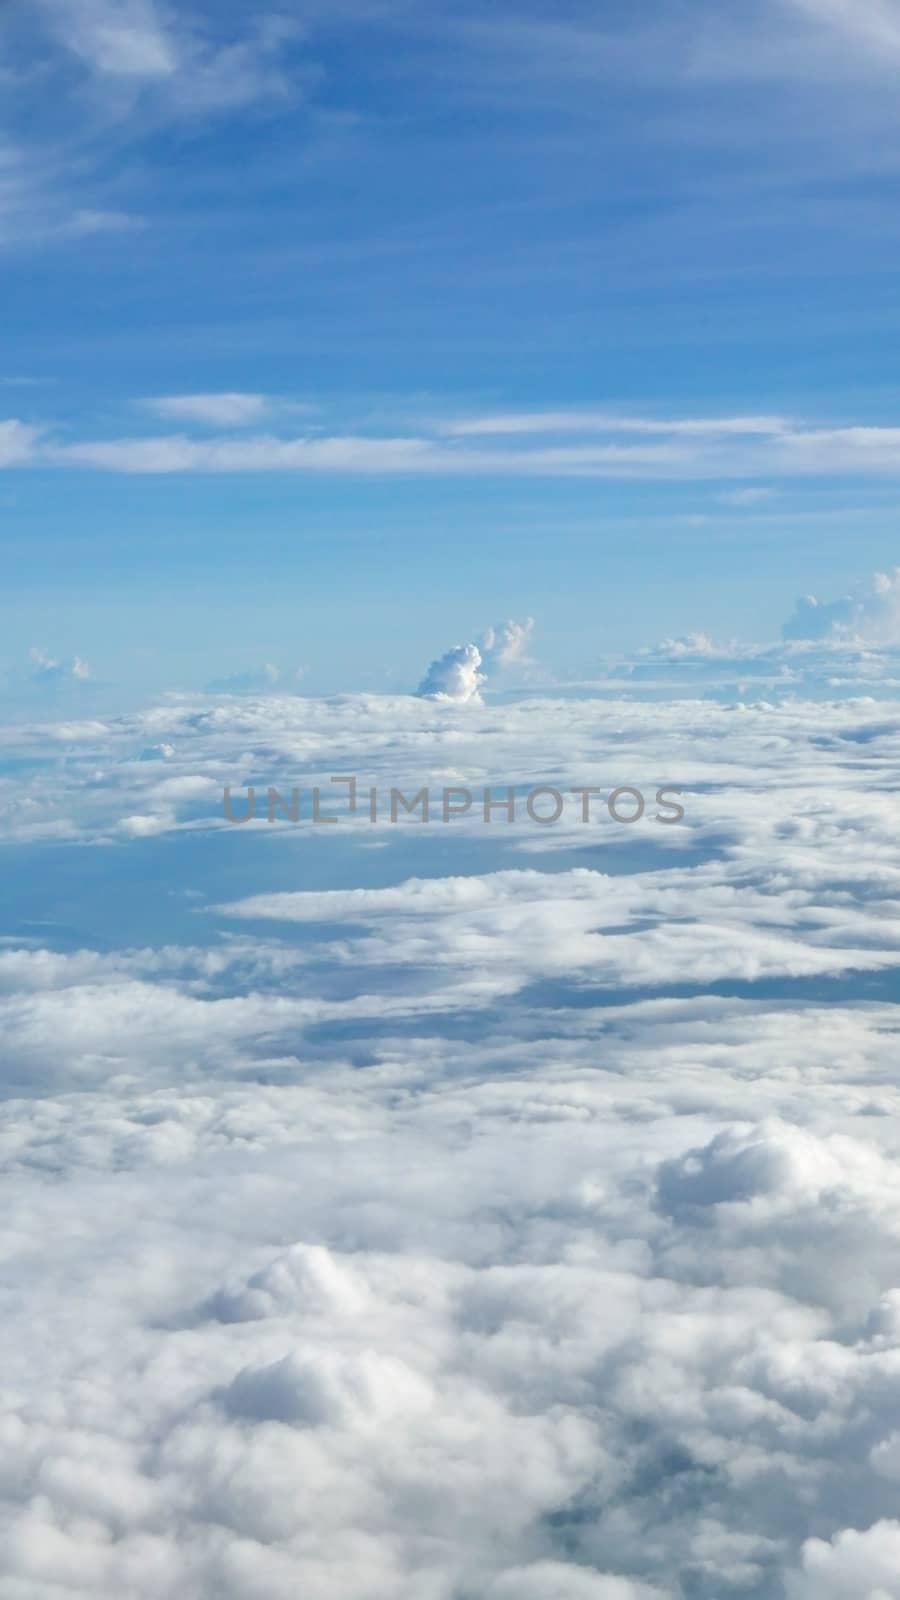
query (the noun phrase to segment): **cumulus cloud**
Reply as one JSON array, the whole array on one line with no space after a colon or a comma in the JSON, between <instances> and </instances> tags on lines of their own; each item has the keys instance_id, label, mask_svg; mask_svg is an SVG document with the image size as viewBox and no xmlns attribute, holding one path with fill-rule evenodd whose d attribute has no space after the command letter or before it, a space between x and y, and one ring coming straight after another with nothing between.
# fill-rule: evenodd
<instances>
[{"instance_id":1,"label":"cumulus cloud","mask_svg":"<svg viewBox=\"0 0 900 1600\"><path fill-rule=\"evenodd\" d=\"M482 657L479 647L473 643L455 646L433 662L419 686L417 693L421 696L459 704L480 702L480 689L486 681L486 675L481 671Z\"/></svg>"},{"instance_id":2,"label":"cumulus cloud","mask_svg":"<svg viewBox=\"0 0 900 1600\"><path fill-rule=\"evenodd\" d=\"M484 667L488 673L506 666L527 661L527 651L534 628L534 619L528 618L521 622L510 620L497 627L489 627L479 644Z\"/></svg>"},{"instance_id":3,"label":"cumulus cloud","mask_svg":"<svg viewBox=\"0 0 900 1600\"><path fill-rule=\"evenodd\" d=\"M419 696L458 703L480 703L480 691L490 675L514 664L527 663L527 650L534 628L533 619L529 618L521 622L511 621L488 629L479 641L455 646L431 664L417 691Z\"/></svg>"},{"instance_id":4,"label":"cumulus cloud","mask_svg":"<svg viewBox=\"0 0 900 1600\"><path fill-rule=\"evenodd\" d=\"M900 645L900 567L877 573L853 592L831 601L822 601L812 594L797 599L794 613L782 627L782 639L787 645L828 644L890 648ZM776 646L743 644L736 640L718 641L706 633L698 631L676 638L666 638L646 654L657 659L682 660L706 658L710 660L769 658L770 664L775 664ZM781 656L782 664L800 666L802 656L786 654Z\"/></svg>"},{"instance_id":5,"label":"cumulus cloud","mask_svg":"<svg viewBox=\"0 0 900 1600\"><path fill-rule=\"evenodd\" d=\"M717 642L708 635L698 630L678 637L663 639L651 653L659 657L675 660L690 658L720 659L730 657L738 653L739 648L734 641L726 642Z\"/></svg>"},{"instance_id":6,"label":"cumulus cloud","mask_svg":"<svg viewBox=\"0 0 900 1600\"><path fill-rule=\"evenodd\" d=\"M741 700L765 690L777 699L790 692L821 699L854 694L894 695L900 687L900 567L874 574L868 583L835 600L823 601L812 595L798 599L793 614L781 628L781 641L757 643L718 638L702 630L668 638L634 656L609 665L610 681L620 680L662 694L681 692Z\"/></svg>"},{"instance_id":7,"label":"cumulus cloud","mask_svg":"<svg viewBox=\"0 0 900 1600\"><path fill-rule=\"evenodd\" d=\"M831 1541L812 1539L804 1546L802 1573L791 1577L788 1583L788 1600L897 1600L900 1595L900 1522L884 1520L865 1530L847 1529L835 1535Z\"/></svg>"},{"instance_id":8,"label":"cumulus cloud","mask_svg":"<svg viewBox=\"0 0 900 1600\"><path fill-rule=\"evenodd\" d=\"M29 653L30 666L30 675L33 680L45 683L55 683L68 680L83 682L91 678L91 670L87 662L76 654L68 664L53 657L40 647L33 647Z\"/></svg>"},{"instance_id":9,"label":"cumulus cloud","mask_svg":"<svg viewBox=\"0 0 900 1600\"><path fill-rule=\"evenodd\" d=\"M890 777L900 758L900 714L875 701L718 703L555 698L435 708L412 696L287 697L177 697L125 716L0 729L15 793L0 788L7 891L30 920L0 943L0 1006L5 1088L0 1117L8 1254L3 1324L3 1445L16 1470L0 1474L0 1537L9 1596L46 1600L64 1589L147 1600L393 1600L400 1595L508 1600L894 1599L897 1565L900 1158L895 1009L900 852ZM285 779L346 770L349 749L379 785L443 770L452 761L495 782L532 782L536 762L560 780L682 778L691 795L683 829L566 823L558 833L513 825L476 857L473 829L416 835L357 818L320 832L234 830L222 851L221 782L239 772ZM59 886L75 868L79 890L70 925L61 920ZM66 757L50 787L44 763L53 751Z\"/></svg>"},{"instance_id":10,"label":"cumulus cloud","mask_svg":"<svg viewBox=\"0 0 900 1600\"><path fill-rule=\"evenodd\" d=\"M885 572L876 572L867 585L857 593L829 602L822 602L812 595L800 598L797 602L795 611L782 630L785 640L810 640L857 641L877 645L895 645L900 643L900 566Z\"/></svg>"}]
</instances>

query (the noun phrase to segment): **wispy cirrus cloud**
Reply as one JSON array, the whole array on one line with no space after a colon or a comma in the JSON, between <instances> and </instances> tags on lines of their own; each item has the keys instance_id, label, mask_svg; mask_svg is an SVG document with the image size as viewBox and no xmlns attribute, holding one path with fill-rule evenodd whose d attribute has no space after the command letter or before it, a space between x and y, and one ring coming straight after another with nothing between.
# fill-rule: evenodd
<instances>
[{"instance_id":1,"label":"wispy cirrus cloud","mask_svg":"<svg viewBox=\"0 0 900 1600\"><path fill-rule=\"evenodd\" d=\"M135 93L155 93L173 114L194 115L235 108L271 94L286 95L292 81L282 68L281 53L300 31L296 22L277 12L257 11L238 33L230 27L217 34L199 11L173 7L163 0L40 0L39 11L50 40L82 64L98 84L116 84Z\"/></svg>"},{"instance_id":2,"label":"wispy cirrus cloud","mask_svg":"<svg viewBox=\"0 0 900 1600\"><path fill-rule=\"evenodd\" d=\"M741 487L723 492L719 497L720 503L735 509L750 509L771 499L775 491L765 485L751 486Z\"/></svg>"},{"instance_id":3,"label":"wispy cirrus cloud","mask_svg":"<svg viewBox=\"0 0 900 1600\"><path fill-rule=\"evenodd\" d=\"M631 448L613 445L584 448L565 447L526 451L454 451L422 438L348 436L281 438L268 435L237 439L210 440L208 445L185 437L114 440L63 446L47 455L59 465L81 465L128 473L209 472L307 472L340 474L470 476L485 475L639 477L679 477L690 473L691 457L661 445Z\"/></svg>"},{"instance_id":4,"label":"wispy cirrus cloud","mask_svg":"<svg viewBox=\"0 0 900 1600\"><path fill-rule=\"evenodd\" d=\"M430 419L415 432L385 432L359 426L326 432L318 422L304 432L248 431L263 416L285 424L298 407L279 407L267 396L239 390L153 397L141 405L187 426L179 432L66 439L48 426L11 418L0 423L0 466L76 468L132 475L268 473L298 474L538 477L697 482L745 480L724 502L747 510L772 494L774 481L823 477L893 478L900 475L900 427L859 425L822 426L777 415L724 415L720 417L658 417L596 412L501 413L460 419Z\"/></svg>"},{"instance_id":5,"label":"wispy cirrus cloud","mask_svg":"<svg viewBox=\"0 0 900 1600\"><path fill-rule=\"evenodd\" d=\"M73 191L66 183L67 163L61 154L4 137L0 131L0 251L22 248L26 244L71 240L104 233L118 233L142 226L142 218L131 211L102 203L102 195L90 189L84 191L85 204L78 204L79 189Z\"/></svg>"},{"instance_id":6,"label":"wispy cirrus cloud","mask_svg":"<svg viewBox=\"0 0 900 1600\"><path fill-rule=\"evenodd\" d=\"M756 415L710 418L656 418L613 414L601 411L557 411L503 413L452 420L442 425L441 431L456 437L505 436L546 434L650 434L664 436L705 438L779 435L792 427L789 419L780 416Z\"/></svg>"},{"instance_id":7,"label":"wispy cirrus cloud","mask_svg":"<svg viewBox=\"0 0 900 1600\"><path fill-rule=\"evenodd\" d=\"M51 35L96 73L137 79L171 77L179 68L179 51L172 19L151 0L40 0L39 6Z\"/></svg>"},{"instance_id":8,"label":"wispy cirrus cloud","mask_svg":"<svg viewBox=\"0 0 900 1600\"><path fill-rule=\"evenodd\" d=\"M878 65L887 66L887 58L900 56L900 7L895 0L787 0L793 10L808 18L813 24L822 24L838 33L843 44L856 45L873 56Z\"/></svg>"},{"instance_id":9,"label":"wispy cirrus cloud","mask_svg":"<svg viewBox=\"0 0 900 1600\"><path fill-rule=\"evenodd\" d=\"M497 673L509 667L530 665L527 652L534 629L534 619L526 618L522 622L511 619L500 625L489 627L478 640L454 646L431 663L417 691L420 697L456 704L480 704L482 687Z\"/></svg>"},{"instance_id":10,"label":"wispy cirrus cloud","mask_svg":"<svg viewBox=\"0 0 900 1600\"><path fill-rule=\"evenodd\" d=\"M896 0L750 0L740 10L701 5L685 8L654 3L637 10L607 11L560 8L551 16L520 16L516 29L505 27L502 19L483 16L461 18L455 25L483 61L485 72L505 66L510 88L528 78L538 89L566 83L577 94L580 85L619 79L626 71L635 86L685 88L705 82L796 81L806 86L880 76L888 64L884 57L900 49L900 14Z\"/></svg>"},{"instance_id":11,"label":"wispy cirrus cloud","mask_svg":"<svg viewBox=\"0 0 900 1600\"><path fill-rule=\"evenodd\" d=\"M149 398L142 403L158 415L172 419L205 423L215 426L242 426L260 419L269 407L267 399L263 394L230 391L226 392L174 395Z\"/></svg>"},{"instance_id":12,"label":"wispy cirrus cloud","mask_svg":"<svg viewBox=\"0 0 900 1600\"><path fill-rule=\"evenodd\" d=\"M136 226L144 220L143 207L132 203L135 190L147 194L149 165L129 171L129 154L161 127L240 114L264 104L268 112L303 98L316 72L294 49L302 32L296 19L264 7L233 18L159 0L37 0L31 9L0 5L0 82L5 92L0 124L0 246L20 248ZM116 151L118 172L111 178L108 158Z\"/></svg>"}]
</instances>

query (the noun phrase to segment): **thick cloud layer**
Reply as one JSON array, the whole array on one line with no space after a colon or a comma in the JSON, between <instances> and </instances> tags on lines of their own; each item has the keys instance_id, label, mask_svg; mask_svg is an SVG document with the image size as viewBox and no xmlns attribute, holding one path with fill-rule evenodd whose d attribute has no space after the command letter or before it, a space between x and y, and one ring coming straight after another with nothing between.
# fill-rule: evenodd
<instances>
[{"instance_id":1,"label":"thick cloud layer","mask_svg":"<svg viewBox=\"0 0 900 1600\"><path fill-rule=\"evenodd\" d=\"M0 1582L3 1599L396 1600L899 1600L900 1100L896 1062L898 848L895 799L900 713L867 699L825 705L542 701L455 710L413 698L319 701L173 701L132 718L7 734L7 910L0 955L4 1080L0 1143L5 1167ZM462 816L455 825L371 822L364 807L330 827L225 823L221 784L321 781L354 770L377 786L453 783L684 785L684 824L616 826L601 803L584 824L577 805L554 827ZM65 758L51 786L43 764L50 740Z\"/></svg>"}]
</instances>

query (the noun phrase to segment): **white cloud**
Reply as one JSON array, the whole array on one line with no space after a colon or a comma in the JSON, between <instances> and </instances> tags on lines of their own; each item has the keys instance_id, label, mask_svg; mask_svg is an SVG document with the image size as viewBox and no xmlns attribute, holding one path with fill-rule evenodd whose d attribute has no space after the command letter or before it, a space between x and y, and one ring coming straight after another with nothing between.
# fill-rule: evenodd
<instances>
[{"instance_id":1,"label":"white cloud","mask_svg":"<svg viewBox=\"0 0 900 1600\"><path fill-rule=\"evenodd\" d=\"M900 1600L900 1523L884 1520L863 1531L852 1529L842 1530L829 1542L818 1539L809 1540L804 1548L802 1575L793 1576L788 1583L788 1600Z\"/></svg>"},{"instance_id":2,"label":"white cloud","mask_svg":"<svg viewBox=\"0 0 900 1600\"><path fill-rule=\"evenodd\" d=\"M854 640L877 645L892 645L900 643L900 566L888 572L874 574L866 589L830 602L820 602L814 595L798 599L794 614L784 626L783 635L786 640Z\"/></svg>"},{"instance_id":3,"label":"white cloud","mask_svg":"<svg viewBox=\"0 0 900 1600\"><path fill-rule=\"evenodd\" d=\"M0 135L0 248L20 250L28 246L146 227L146 216L121 202L123 187L137 168L131 156L136 143L168 124L238 114L263 102L270 112L304 95L314 71L291 57L302 30L296 18L262 10L237 18L205 8L173 5L170 0L39 0L29 10L31 26L9 33L7 64L0 68L11 136ZM35 119L33 98L38 90L48 113ZM109 157L115 151L116 180L111 183ZM149 166L143 158L137 163L146 175Z\"/></svg>"},{"instance_id":4,"label":"white cloud","mask_svg":"<svg viewBox=\"0 0 900 1600\"><path fill-rule=\"evenodd\" d=\"M865 700L731 704L559 698L435 707L412 696L266 697L181 697L114 719L0 729L16 782L0 796L7 837L35 807L76 838L80 919L103 884L102 935L46 923L0 948L0 1011L6 1096L0 1106L7 1248L1 1439L16 1472L0 1473L0 1530L10 1599L88 1588L98 1598L222 1600L448 1600L674 1600L674 1596L789 1595L791 1600L895 1600L900 1107L895 1006L900 849L890 777L900 757L898 708ZM235 830L226 842L235 903L223 909L220 783L253 773L281 782L348 770L348 756L382 788L454 768L480 782L682 778L690 794L684 830L567 824L534 866L534 828L502 828L503 870L473 870L474 829L395 836L360 817L323 832ZM48 872L66 887L67 846L39 854L32 835L26 864L36 906ZM153 833L190 826L183 851ZM309 848L324 887L309 888Z\"/></svg>"},{"instance_id":5,"label":"white cloud","mask_svg":"<svg viewBox=\"0 0 900 1600\"><path fill-rule=\"evenodd\" d=\"M666 6L654 6L634 17L627 13L615 18L560 12L552 17L524 17L513 38L501 19L468 21L462 25L467 39L486 54L495 96L502 104L526 83L533 94L561 84L579 109L579 92L598 84L627 80L654 91L696 94L696 84L767 83L777 88L788 83L792 92L814 86L834 91L866 81L870 88L890 67L899 39L896 0L763 0L739 11L703 6L684 13ZM782 138L795 130L780 122L778 100L770 99L771 120ZM854 130L842 118L842 132Z\"/></svg>"},{"instance_id":6,"label":"white cloud","mask_svg":"<svg viewBox=\"0 0 900 1600\"><path fill-rule=\"evenodd\" d=\"M488 673L515 664L521 664L527 661L527 652L534 629L534 619L528 618L521 622L510 620L496 627L489 627L479 644L484 667Z\"/></svg>"},{"instance_id":7,"label":"white cloud","mask_svg":"<svg viewBox=\"0 0 900 1600\"><path fill-rule=\"evenodd\" d=\"M420 696L461 704L470 703L480 703L480 690L487 678L481 671L482 659L480 650L474 643L453 647L431 664L417 691Z\"/></svg>"},{"instance_id":8,"label":"white cloud","mask_svg":"<svg viewBox=\"0 0 900 1600\"><path fill-rule=\"evenodd\" d=\"M44 682L58 682L68 679L83 682L91 678L91 669L84 659L76 655L68 664L50 655L43 648L35 647L28 652L31 665L30 675L33 679Z\"/></svg>"},{"instance_id":9,"label":"white cloud","mask_svg":"<svg viewBox=\"0 0 900 1600\"><path fill-rule=\"evenodd\" d=\"M789 4L812 21L826 25L837 32L843 45L857 46L870 53L879 64L886 64L889 59L900 54L900 8L895 0L789 0Z\"/></svg>"},{"instance_id":10,"label":"white cloud","mask_svg":"<svg viewBox=\"0 0 900 1600\"><path fill-rule=\"evenodd\" d=\"M149 95L158 115L193 117L237 109L264 97L285 97L293 86L282 65L282 55L299 33L295 21L277 14L252 16L242 32L220 41L200 13L176 9L165 0L39 0L41 12L53 41L77 58L92 75L98 92L130 90L143 98L144 112ZM135 113L136 101L125 96L109 103L119 117Z\"/></svg>"},{"instance_id":11,"label":"white cloud","mask_svg":"<svg viewBox=\"0 0 900 1600\"><path fill-rule=\"evenodd\" d=\"M348 436L284 438L268 435L254 435L239 439L228 437L199 440L180 435L59 444L46 452L49 459L61 465L73 464L126 473L159 474L182 472L265 472L402 473L433 472L442 468L430 443L420 439Z\"/></svg>"},{"instance_id":12,"label":"white cloud","mask_svg":"<svg viewBox=\"0 0 900 1600\"><path fill-rule=\"evenodd\" d=\"M655 648L651 654L670 660L700 658L719 659L733 655L738 648L732 643L728 644L715 641L703 632L696 631L680 637L663 639Z\"/></svg>"},{"instance_id":13,"label":"white cloud","mask_svg":"<svg viewBox=\"0 0 900 1600\"><path fill-rule=\"evenodd\" d=\"M180 63L178 45L165 8L160 8L151 0L38 0L50 26L63 45L77 55L97 73L139 79L167 78L177 71Z\"/></svg>"},{"instance_id":14,"label":"white cloud","mask_svg":"<svg viewBox=\"0 0 900 1600\"><path fill-rule=\"evenodd\" d=\"M64 441L46 439L38 449L36 429L30 436L10 435L35 463L136 474L265 472L587 478L717 481L846 475L892 477L900 474L900 428L848 427L825 429L777 418L722 417L716 421L634 419L624 427L615 418L596 421L597 438L584 438L578 413L560 413L553 418L530 419L540 426L519 429L523 435L496 444L490 434L510 430L509 418L450 432L438 423L422 435L310 432L302 436L274 433L214 434L204 437L175 434ZM257 419L269 402L260 394L227 393L169 396L146 402L160 412L212 426L244 427ZM774 492L769 482L755 486L745 481L727 497L730 504L749 506Z\"/></svg>"},{"instance_id":15,"label":"white cloud","mask_svg":"<svg viewBox=\"0 0 900 1600\"><path fill-rule=\"evenodd\" d=\"M21 465L33 459L36 454L42 430L27 425L16 419L0 420L0 468Z\"/></svg>"},{"instance_id":16,"label":"white cloud","mask_svg":"<svg viewBox=\"0 0 900 1600\"><path fill-rule=\"evenodd\" d=\"M152 836L165 831L173 825L174 817L173 813L163 812L144 815L137 814L123 817L119 825L122 833L134 838Z\"/></svg>"},{"instance_id":17,"label":"white cloud","mask_svg":"<svg viewBox=\"0 0 900 1600\"><path fill-rule=\"evenodd\" d=\"M480 690L492 674L512 665L527 663L527 650L534 628L534 620L529 618L521 622L510 620L495 627L489 627L479 641L455 646L431 664L417 691L419 696L463 704L480 704Z\"/></svg>"},{"instance_id":18,"label":"white cloud","mask_svg":"<svg viewBox=\"0 0 900 1600\"><path fill-rule=\"evenodd\" d=\"M163 416L228 427L246 425L259 419L267 408L267 398L261 394L234 392L161 396L144 402L148 407Z\"/></svg>"},{"instance_id":19,"label":"white cloud","mask_svg":"<svg viewBox=\"0 0 900 1600\"><path fill-rule=\"evenodd\" d=\"M507 435L600 433L610 435L631 433L702 438L732 437L777 436L795 426L787 419L776 415L754 415L714 418L656 418L622 415L600 411L586 412L561 410L552 412L505 413L456 420L443 424L441 431L456 437Z\"/></svg>"}]
</instances>

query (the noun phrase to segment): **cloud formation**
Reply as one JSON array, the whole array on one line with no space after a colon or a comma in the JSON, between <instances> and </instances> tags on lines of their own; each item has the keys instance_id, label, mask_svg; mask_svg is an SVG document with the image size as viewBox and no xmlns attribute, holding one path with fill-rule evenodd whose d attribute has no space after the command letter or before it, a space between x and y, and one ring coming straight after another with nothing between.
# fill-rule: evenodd
<instances>
[{"instance_id":1,"label":"cloud formation","mask_svg":"<svg viewBox=\"0 0 900 1600\"><path fill-rule=\"evenodd\" d=\"M875 573L867 585L854 595L848 595L832 602L822 602L812 595L798 599L794 613L782 630L785 640L815 640L856 641L876 645L895 645L900 643L900 566L889 571Z\"/></svg>"},{"instance_id":2,"label":"cloud formation","mask_svg":"<svg viewBox=\"0 0 900 1600\"><path fill-rule=\"evenodd\" d=\"M225 392L163 396L143 403L159 413L200 430L166 434L131 434L73 439L14 418L0 423L0 465L75 467L126 474L306 473L348 475L488 476L715 482L743 481L725 502L748 513L772 493L772 482L838 475L892 479L900 474L900 429L890 426L823 427L777 416L701 418L621 417L568 412L449 421L437 418L411 434L406 420L392 433L352 423L344 430L311 428L306 432L214 432L215 428L246 429L275 408L261 393Z\"/></svg>"},{"instance_id":3,"label":"cloud formation","mask_svg":"<svg viewBox=\"0 0 900 1600\"><path fill-rule=\"evenodd\" d=\"M46 1600L66 1586L99 1599L394 1600L397 1595L543 1600L853 1600L896 1592L900 1205L895 995L900 949L892 907L900 876L892 779L900 754L900 717L883 704L538 699L434 708L416 697L262 698L178 697L123 717L0 730L14 780L0 790L9 904L27 877L29 923L0 944L0 1013L5 1065L0 1117L8 1248L3 1328L4 1436L17 1470L0 1478L0 1530L8 1592ZM379 786L445 770L449 746L459 770L498 782L534 782L536 765L565 784L611 775L680 778L691 795L683 828L568 822L556 833L511 825L491 830L493 857L476 859L480 819L434 837L346 818L305 849L297 831L239 829L227 838L231 899L223 899L221 784L229 776L346 772L349 749ZM79 925L64 922L56 894L76 862ZM65 756L48 791L45 761Z\"/></svg>"},{"instance_id":4,"label":"cloud formation","mask_svg":"<svg viewBox=\"0 0 900 1600\"><path fill-rule=\"evenodd\" d=\"M81 682L87 681L91 676L91 670L87 662L82 657L75 655L69 664L49 655L45 650L35 646L29 653L30 666L30 676L35 680L43 682L58 682L68 679Z\"/></svg>"},{"instance_id":5,"label":"cloud formation","mask_svg":"<svg viewBox=\"0 0 900 1600\"><path fill-rule=\"evenodd\" d=\"M264 95L284 96L290 86L279 59L298 31L286 16L258 14L236 38L216 39L203 14L179 12L163 0L39 0L39 10L49 36L93 75L98 88L109 86L154 98L157 114L196 117L249 105ZM117 100L118 112L133 109L133 102Z\"/></svg>"},{"instance_id":6,"label":"cloud formation","mask_svg":"<svg viewBox=\"0 0 900 1600\"><path fill-rule=\"evenodd\" d=\"M473 643L453 647L431 664L417 691L420 696L459 704L480 703L480 689L486 681L486 675L481 671L482 657L479 647Z\"/></svg>"},{"instance_id":7,"label":"cloud formation","mask_svg":"<svg viewBox=\"0 0 900 1600\"><path fill-rule=\"evenodd\" d=\"M790 0L790 4L800 13L814 22L834 29L844 47L859 48L880 61L900 55L900 15L895 0Z\"/></svg>"},{"instance_id":8,"label":"cloud formation","mask_svg":"<svg viewBox=\"0 0 900 1600\"><path fill-rule=\"evenodd\" d=\"M527 662L527 650L534 628L534 620L529 618L521 622L510 620L496 627L491 626L478 641L455 646L432 662L417 691L419 696L462 704L480 703L480 691L491 675L515 664L522 665Z\"/></svg>"},{"instance_id":9,"label":"cloud formation","mask_svg":"<svg viewBox=\"0 0 900 1600\"><path fill-rule=\"evenodd\" d=\"M162 396L145 401L146 406L162 416L208 424L212 426L239 427L259 420L267 408L267 398L260 394L231 391L215 393Z\"/></svg>"},{"instance_id":10,"label":"cloud formation","mask_svg":"<svg viewBox=\"0 0 900 1600\"><path fill-rule=\"evenodd\" d=\"M526 663L528 647L534 630L534 619L528 618L521 622L510 620L497 627L489 627L479 644L485 669L487 673L515 664Z\"/></svg>"}]
</instances>

